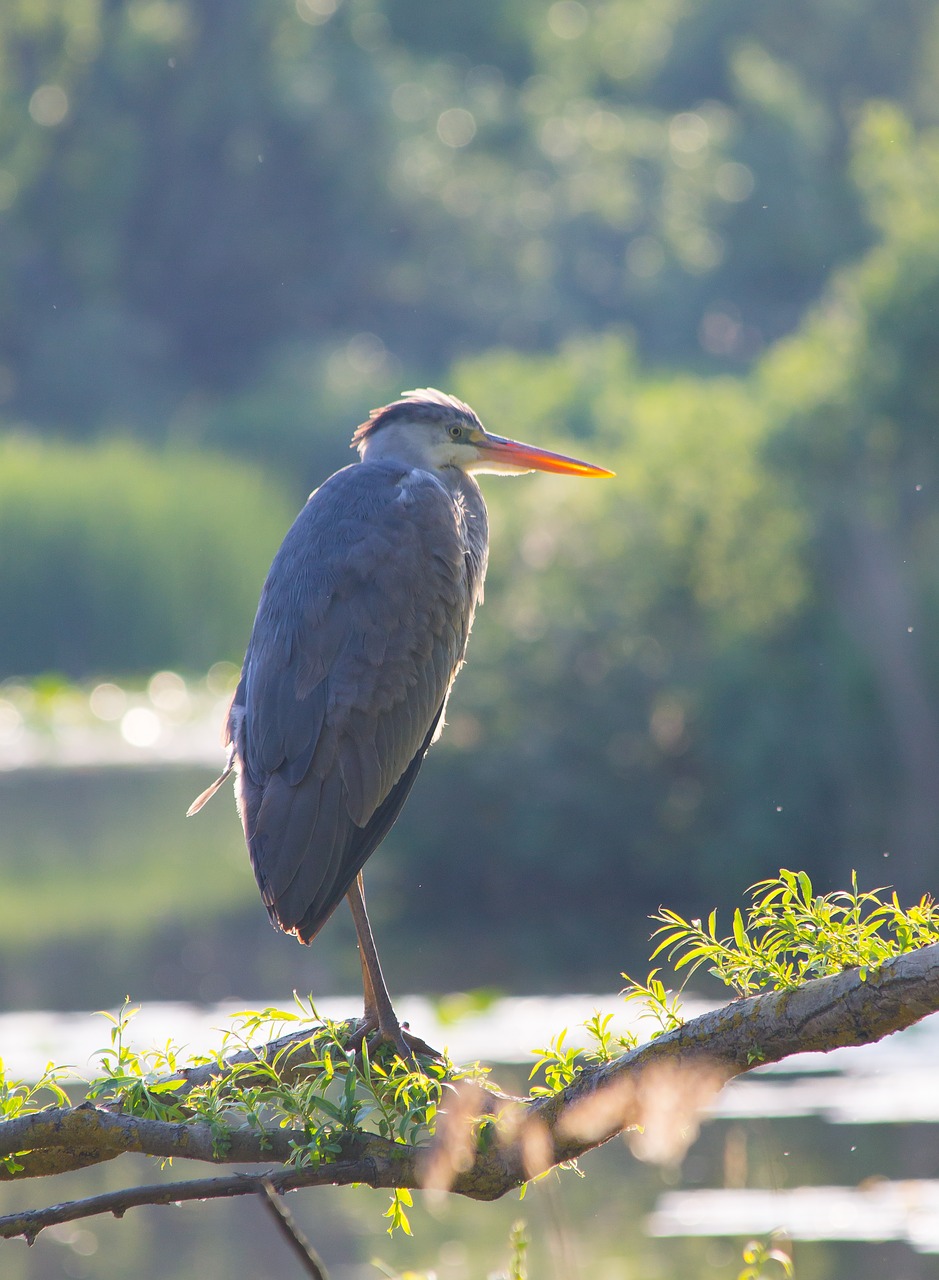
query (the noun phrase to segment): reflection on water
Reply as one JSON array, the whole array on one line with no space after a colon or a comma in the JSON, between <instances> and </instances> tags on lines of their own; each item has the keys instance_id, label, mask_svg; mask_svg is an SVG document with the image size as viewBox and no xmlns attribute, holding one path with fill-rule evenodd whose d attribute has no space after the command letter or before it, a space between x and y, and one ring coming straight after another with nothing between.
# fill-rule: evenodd
<instances>
[{"instance_id":1,"label":"reflection on water","mask_svg":"<svg viewBox=\"0 0 939 1280\"><path fill-rule=\"evenodd\" d=\"M598 1010L614 1013L613 1032L636 1030L644 1039L655 1025L639 1018L615 995L599 996L572 995L560 997L521 997L493 999L485 1007L454 1020L449 1013L454 1000L433 1001L421 996L405 996L394 1000L399 1016L429 1042L447 1050L454 1062L533 1063L533 1050L544 1045L563 1028L569 1028L568 1043L579 1043L578 1028ZM93 1057L107 1040L110 1023L89 1013L60 1014L32 1011L0 1015L0 1051L10 1075L35 1079L50 1060L75 1066L78 1077L85 1077L94 1070ZM243 1005L226 1003L206 1008L179 1004L144 1004L130 1023L124 1041L138 1052L171 1040L193 1053L213 1052L221 1042L223 1029L229 1027ZM360 1014L361 997L333 997L315 1001L318 1014L327 1019L339 1021ZM296 1030L296 1023L265 1030L265 1039ZM693 1000L684 1006L690 1015L707 1007ZM285 1008L284 1000L259 1002L261 1008ZM298 1012L287 1002L286 1012Z\"/></svg>"},{"instance_id":2,"label":"reflection on water","mask_svg":"<svg viewBox=\"0 0 939 1280\"><path fill-rule=\"evenodd\" d=\"M255 1005L273 994L359 992L361 979L350 914L341 906L309 949L273 930L261 905L230 788L192 819L185 816L190 802L215 775L213 766L0 771L0 1008L81 1010L114 1006L129 993L136 1002L234 1000ZM439 881L450 873L443 854L436 883L414 870L409 854L408 810L366 867L371 918L391 989L442 992L490 987L515 993L603 989L615 984L622 968L634 971L646 961L642 910L636 909L637 928L600 932L559 917L555 903L546 899L503 905L498 921L456 894L441 894Z\"/></svg>"},{"instance_id":3,"label":"reflection on water","mask_svg":"<svg viewBox=\"0 0 939 1280\"><path fill-rule=\"evenodd\" d=\"M921 1253L939 1254L939 1180L907 1180L900 1182L872 1179L858 1187L811 1186L779 1191L752 1189L710 1190L665 1193L646 1222L646 1231L655 1236L718 1236L765 1235L777 1231L796 1241L904 1241Z\"/></svg>"},{"instance_id":4,"label":"reflection on water","mask_svg":"<svg viewBox=\"0 0 939 1280\"><path fill-rule=\"evenodd\" d=\"M230 663L217 663L202 680L188 682L175 672L165 671L154 674L143 688L127 688L109 681L85 687L43 682L28 686L8 681L0 684L0 771L40 768L80 768L171 763L207 763L210 767L222 760L221 729L239 673Z\"/></svg>"},{"instance_id":5,"label":"reflection on water","mask_svg":"<svg viewBox=\"0 0 939 1280\"><path fill-rule=\"evenodd\" d=\"M817 1117L834 1124L926 1124L939 1122L939 1013L874 1045L797 1055L732 1081L715 1099L708 1112L723 1119ZM431 999L417 995L399 997L395 1003L400 1016L430 1042L446 1048L455 1062L531 1063L534 1051L566 1028L568 1045L586 1043L582 1025L598 1011L611 1014L610 1032L616 1034L631 1032L646 1040L657 1024L615 995L571 995L556 997L480 997L471 1011L459 1012L458 998ZM50 1060L75 1066L79 1078L94 1070L92 1057L107 1037L109 1023L92 1013L25 1012L0 1014L0 1048L9 1075L34 1079ZM138 1052L171 1040L193 1054L212 1052L244 1005L226 1002L210 1006L173 1003L143 1003L130 1023L124 1040ZM339 1021L359 1013L357 997L327 997L314 1002L321 1017ZM705 1001L686 996L681 1009L687 1020L714 1006ZM291 1000L258 1001L257 1007L299 1012ZM296 1029L295 1022L265 1031L270 1038Z\"/></svg>"}]
</instances>

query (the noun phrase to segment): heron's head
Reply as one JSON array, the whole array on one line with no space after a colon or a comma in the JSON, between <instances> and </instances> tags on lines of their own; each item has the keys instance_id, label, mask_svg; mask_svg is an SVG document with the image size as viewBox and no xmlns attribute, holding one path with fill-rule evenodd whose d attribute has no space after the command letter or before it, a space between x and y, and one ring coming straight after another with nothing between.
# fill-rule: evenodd
<instances>
[{"instance_id":1,"label":"heron's head","mask_svg":"<svg viewBox=\"0 0 939 1280\"><path fill-rule=\"evenodd\" d=\"M432 387L405 392L400 399L372 412L368 420L356 429L352 442L362 459L393 458L428 471L454 467L468 473L522 474L537 470L592 477L611 476L615 473L593 465L486 432L476 413L465 403Z\"/></svg>"}]
</instances>

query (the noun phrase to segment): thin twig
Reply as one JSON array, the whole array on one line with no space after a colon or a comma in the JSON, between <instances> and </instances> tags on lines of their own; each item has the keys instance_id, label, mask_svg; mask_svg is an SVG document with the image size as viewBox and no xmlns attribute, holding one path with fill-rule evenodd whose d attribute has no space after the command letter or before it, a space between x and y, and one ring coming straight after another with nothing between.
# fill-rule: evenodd
<instances>
[{"instance_id":1,"label":"thin twig","mask_svg":"<svg viewBox=\"0 0 939 1280\"><path fill-rule=\"evenodd\" d=\"M312 1280L328 1280L328 1275L322 1260L313 1247L296 1225L294 1218L275 1189L270 1178L262 1178L259 1194L260 1200L273 1219L277 1227Z\"/></svg>"},{"instance_id":2,"label":"thin twig","mask_svg":"<svg viewBox=\"0 0 939 1280\"><path fill-rule=\"evenodd\" d=\"M255 1063L258 1067L257 1080L269 1079L269 1067L275 1064L281 1082L290 1082L296 1079L304 1066L321 1056L323 1044L335 1044L335 1036L326 1025L317 1023L283 1035L265 1044L238 1050L218 1062L214 1061L194 1067L183 1068L165 1077L166 1081L179 1080L179 1086L174 1092L174 1097L181 1098L194 1089L205 1084L225 1078L237 1067L247 1067ZM250 1084L256 1078L249 1070L239 1075L240 1084ZM355 1019L336 1026L337 1033L342 1027L354 1028Z\"/></svg>"},{"instance_id":3,"label":"thin twig","mask_svg":"<svg viewBox=\"0 0 939 1280\"><path fill-rule=\"evenodd\" d=\"M34 1210L28 1210L0 1218L0 1237L14 1238L22 1235L30 1245L45 1227L109 1213L120 1219L131 1208L156 1205L179 1204L187 1201L229 1198L260 1193L266 1180L279 1192L308 1186L338 1183L348 1184L361 1178L362 1167L357 1163L351 1167L332 1165L327 1168L291 1170L272 1170L259 1174L235 1174L222 1177L153 1184L119 1190Z\"/></svg>"}]
</instances>

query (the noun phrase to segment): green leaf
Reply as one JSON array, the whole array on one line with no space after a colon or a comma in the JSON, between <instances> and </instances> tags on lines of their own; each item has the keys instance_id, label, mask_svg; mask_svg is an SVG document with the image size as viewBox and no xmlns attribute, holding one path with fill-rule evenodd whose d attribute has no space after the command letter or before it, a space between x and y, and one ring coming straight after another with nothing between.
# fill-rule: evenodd
<instances>
[{"instance_id":1,"label":"green leaf","mask_svg":"<svg viewBox=\"0 0 939 1280\"><path fill-rule=\"evenodd\" d=\"M733 930L734 938L739 948L743 950L747 948L747 938L742 915L740 909L736 907L733 917Z\"/></svg>"}]
</instances>

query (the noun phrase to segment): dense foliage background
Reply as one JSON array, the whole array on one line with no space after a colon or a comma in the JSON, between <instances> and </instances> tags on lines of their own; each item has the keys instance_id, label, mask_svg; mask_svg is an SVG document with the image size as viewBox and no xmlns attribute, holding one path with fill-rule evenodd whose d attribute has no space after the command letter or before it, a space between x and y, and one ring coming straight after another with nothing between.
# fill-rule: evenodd
<instances>
[{"instance_id":1,"label":"dense foliage background","mask_svg":"<svg viewBox=\"0 0 939 1280\"><path fill-rule=\"evenodd\" d=\"M263 573L292 512L319 478L346 461L350 428L404 386L438 384L466 397L495 431L571 447L619 472L604 486L542 479L487 484L495 531L491 584L443 742L395 833L400 856L442 925L473 896L492 918L525 902L563 914L551 947L583 942L573 922L612 929L660 899L701 909L782 864L807 867L823 889L853 868L917 895L933 886L939 830L937 405L939 392L939 10L927 0L819 0L782 6L765 0L437 0L71 0L6 0L0 17L0 676L124 674L240 658Z\"/></svg>"}]
</instances>

